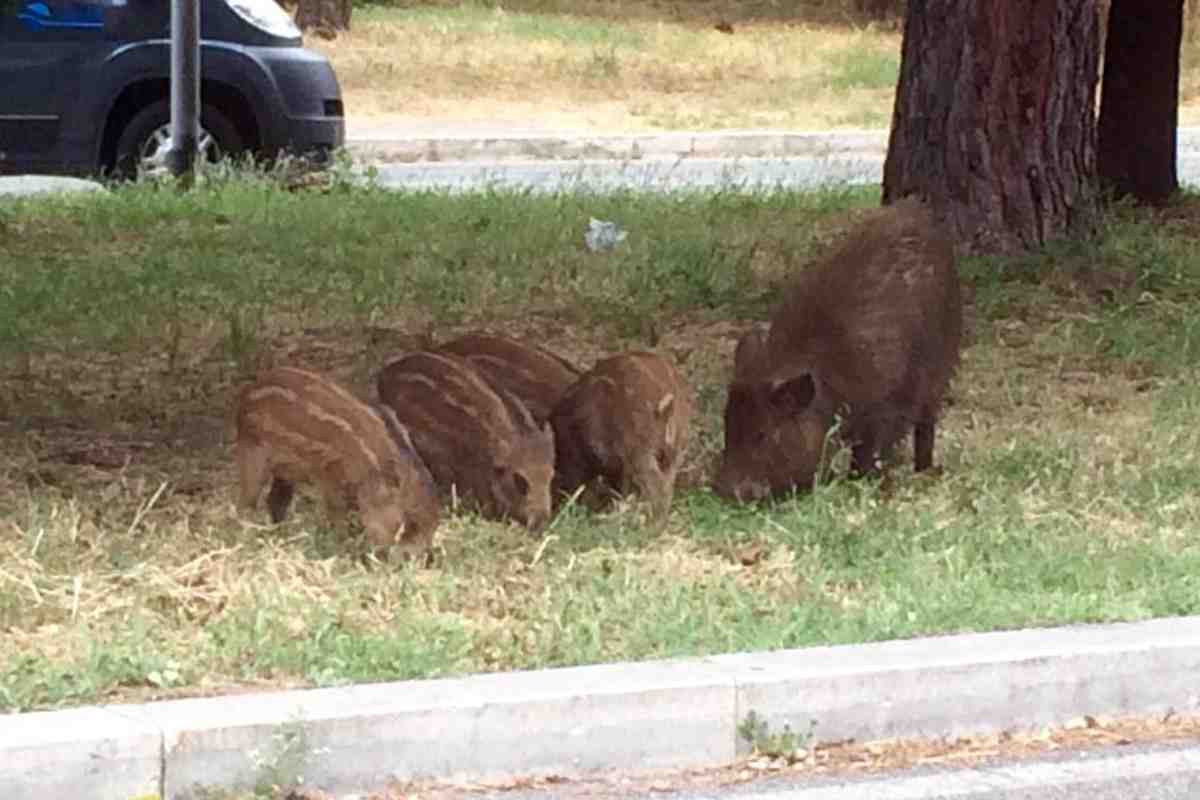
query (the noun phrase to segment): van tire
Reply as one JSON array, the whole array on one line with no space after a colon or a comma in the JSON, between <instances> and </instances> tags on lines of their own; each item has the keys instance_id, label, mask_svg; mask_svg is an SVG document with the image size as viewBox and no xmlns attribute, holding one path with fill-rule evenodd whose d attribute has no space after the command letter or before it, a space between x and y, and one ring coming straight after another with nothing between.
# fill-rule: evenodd
<instances>
[{"instance_id":1,"label":"van tire","mask_svg":"<svg viewBox=\"0 0 1200 800\"><path fill-rule=\"evenodd\" d=\"M160 100L142 109L126 124L117 141L114 174L120 178L135 178L138 173L138 165L144 148L155 133L170 123L170 104L168 100ZM238 154L244 149L244 143L236 127L223 113L213 106L205 104L201 106L201 128L213 138L218 158Z\"/></svg>"}]
</instances>

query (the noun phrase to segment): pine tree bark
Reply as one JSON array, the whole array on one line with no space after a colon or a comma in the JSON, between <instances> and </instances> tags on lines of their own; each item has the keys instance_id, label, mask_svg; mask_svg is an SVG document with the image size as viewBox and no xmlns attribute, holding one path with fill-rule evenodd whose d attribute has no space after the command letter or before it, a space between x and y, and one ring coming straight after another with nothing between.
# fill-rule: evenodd
<instances>
[{"instance_id":1,"label":"pine tree bark","mask_svg":"<svg viewBox=\"0 0 1200 800\"><path fill-rule=\"evenodd\" d=\"M905 21L901 69L883 181L884 203L912 194L926 198L949 225L963 252L1001 252L1034 247L1089 227L1095 211L1095 97L1099 51L1099 16L1095 0L1005 0L1001 2L963 2L959 0L909 0Z\"/></svg>"},{"instance_id":2,"label":"pine tree bark","mask_svg":"<svg viewBox=\"0 0 1200 800\"><path fill-rule=\"evenodd\" d=\"M1112 0L1107 31L1098 134L1098 170L1102 186L1117 196L1131 196L1150 205L1164 203L1178 188L1176 163L1179 83L1184 0L1158 0L1152 4L1134 0Z\"/></svg>"},{"instance_id":3,"label":"pine tree bark","mask_svg":"<svg viewBox=\"0 0 1200 800\"><path fill-rule=\"evenodd\" d=\"M349 30L352 10L352 0L299 0L295 18L297 25L302 31L326 38L332 38L339 32Z\"/></svg>"}]
</instances>

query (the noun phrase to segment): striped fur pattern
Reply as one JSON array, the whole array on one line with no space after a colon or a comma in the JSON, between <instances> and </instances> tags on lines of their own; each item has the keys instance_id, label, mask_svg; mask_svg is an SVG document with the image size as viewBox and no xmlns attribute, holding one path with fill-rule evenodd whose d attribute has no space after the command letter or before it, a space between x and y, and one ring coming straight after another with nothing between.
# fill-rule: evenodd
<instances>
[{"instance_id":1,"label":"striped fur pattern","mask_svg":"<svg viewBox=\"0 0 1200 800\"><path fill-rule=\"evenodd\" d=\"M466 359L445 353L418 351L390 361L380 372L377 383L380 400L391 408L411 433L416 449L429 466L435 481L445 493L454 491L474 501L483 515L495 519L512 519L535 531L541 529L550 518L550 484L554 469L553 433L546 422L539 423L520 400L504 389L494 389Z\"/></svg>"},{"instance_id":2,"label":"striped fur pattern","mask_svg":"<svg viewBox=\"0 0 1200 800\"><path fill-rule=\"evenodd\" d=\"M389 409L372 408L335 382L314 372L291 367L273 369L240 391L236 413L237 436L235 450L240 479L240 503L247 511L256 507L264 486L270 485L266 501L273 522L285 519L297 483L315 483L320 488L331 516L340 521L349 506L357 506L370 543L377 548L399 547L403 551L416 553L429 548L440 518L440 507L431 475L413 447L407 433Z\"/></svg>"},{"instance_id":3,"label":"striped fur pattern","mask_svg":"<svg viewBox=\"0 0 1200 800\"><path fill-rule=\"evenodd\" d=\"M484 333L471 333L437 347L436 351L466 358L493 388L506 390L521 400L537 420L542 421L548 419L553 408L581 375L579 370L564 359L542 348L504 336Z\"/></svg>"},{"instance_id":4,"label":"striped fur pattern","mask_svg":"<svg viewBox=\"0 0 1200 800\"><path fill-rule=\"evenodd\" d=\"M550 416L556 439L556 497L587 485L593 496L596 489L623 494L636 493L649 501L655 514L661 517L669 510L678 470L687 446L693 408L691 392L673 364L658 354L640 351L621 354L601 360L572 387Z\"/></svg>"}]
</instances>

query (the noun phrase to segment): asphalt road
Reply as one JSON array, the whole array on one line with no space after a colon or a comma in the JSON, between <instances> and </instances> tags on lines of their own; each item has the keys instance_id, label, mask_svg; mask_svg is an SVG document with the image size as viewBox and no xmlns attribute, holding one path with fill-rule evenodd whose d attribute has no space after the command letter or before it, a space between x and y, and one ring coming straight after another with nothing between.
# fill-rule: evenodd
<instances>
[{"instance_id":1,"label":"asphalt road","mask_svg":"<svg viewBox=\"0 0 1200 800\"><path fill-rule=\"evenodd\" d=\"M445 189L461 191L488 187L542 191L585 188L595 191L629 190L666 191L687 188L753 190L767 188L809 188L827 184L877 184L881 182L883 158L879 156L839 157L747 158L737 159L701 158L624 161L601 160L591 161L447 162L376 165L378 183L390 189ZM1200 155L1186 150L1179 154L1178 169L1181 183L1200 186Z\"/></svg>"},{"instance_id":2,"label":"asphalt road","mask_svg":"<svg viewBox=\"0 0 1200 800\"><path fill-rule=\"evenodd\" d=\"M1185 742L1142 746L1109 747L1012 762L992 762L976 768L919 769L835 778L768 778L725 790L696 792L655 791L647 794L624 791L617 793L587 793L588 800L664 800L876 800L1196 800L1200 795L1200 743ZM522 791L479 796L512 800L554 800L581 797L577 792L550 789L542 791Z\"/></svg>"},{"instance_id":3,"label":"asphalt road","mask_svg":"<svg viewBox=\"0 0 1200 800\"><path fill-rule=\"evenodd\" d=\"M882 157L847 158L795 157L730 159L718 158L659 159L631 161L597 160L588 161L442 162L380 165L375 167L380 185L393 189L418 189L441 188L461 191L488 187L548 191L568 189L662 191L690 188L747 190L778 187L793 188L845 183L865 184L880 182L882 172Z\"/></svg>"},{"instance_id":4,"label":"asphalt road","mask_svg":"<svg viewBox=\"0 0 1200 800\"><path fill-rule=\"evenodd\" d=\"M748 191L777 188L810 188L826 185L877 185L882 181L882 156L865 155L852 157L725 158L650 159L633 161L595 160L432 162L362 166L360 171L374 170L379 186L396 190L444 189L458 192L490 188L541 191L584 189L592 191L668 191L684 189L720 189ZM72 179L23 176L0 178L0 195L99 188L97 184ZM1178 161L1179 182L1200 188L1200 153L1182 149Z\"/></svg>"}]
</instances>

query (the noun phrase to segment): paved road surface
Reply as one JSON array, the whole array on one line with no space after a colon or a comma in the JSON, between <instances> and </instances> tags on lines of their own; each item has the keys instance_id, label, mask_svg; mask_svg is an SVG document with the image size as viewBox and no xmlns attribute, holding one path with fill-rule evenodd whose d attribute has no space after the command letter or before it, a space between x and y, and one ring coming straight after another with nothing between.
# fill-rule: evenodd
<instances>
[{"instance_id":1,"label":"paved road surface","mask_svg":"<svg viewBox=\"0 0 1200 800\"><path fill-rule=\"evenodd\" d=\"M618 794L588 793L589 800L664 800L882 800L1195 800L1200 797L1200 745L1194 742L1140 746L1112 747L1008 763L992 763L973 769L920 769L845 778L821 778L811 779L771 778L725 790L679 793L658 791L648 794L625 792ZM508 792L480 797L514 800L553 800L581 795L551 790L532 792Z\"/></svg>"},{"instance_id":2,"label":"paved road surface","mask_svg":"<svg viewBox=\"0 0 1200 800\"><path fill-rule=\"evenodd\" d=\"M376 167L380 184L391 189L417 189L440 188L459 190L487 187L547 191L584 187L594 190L673 190L686 187L744 189L782 187L792 188L813 187L828 183L877 184L882 180L882 157L866 155L857 157L719 158L661 159L637 161L612 161L440 162L408 164L383 164ZM1200 154L1180 153L1178 166L1181 183L1200 186Z\"/></svg>"},{"instance_id":3,"label":"paved road surface","mask_svg":"<svg viewBox=\"0 0 1200 800\"><path fill-rule=\"evenodd\" d=\"M485 187L531 189L542 191L578 188L597 190L621 189L659 191L686 188L812 187L827 183L879 183L883 159L875 157L844 159L798 157L733 159L713 158L661 159L638 161L545 161L493 163L440 162L409 164L385 164L376 167L380 184L388 188L424 189L437 187L458 190Z\"/></svg>"}]
</instances>

